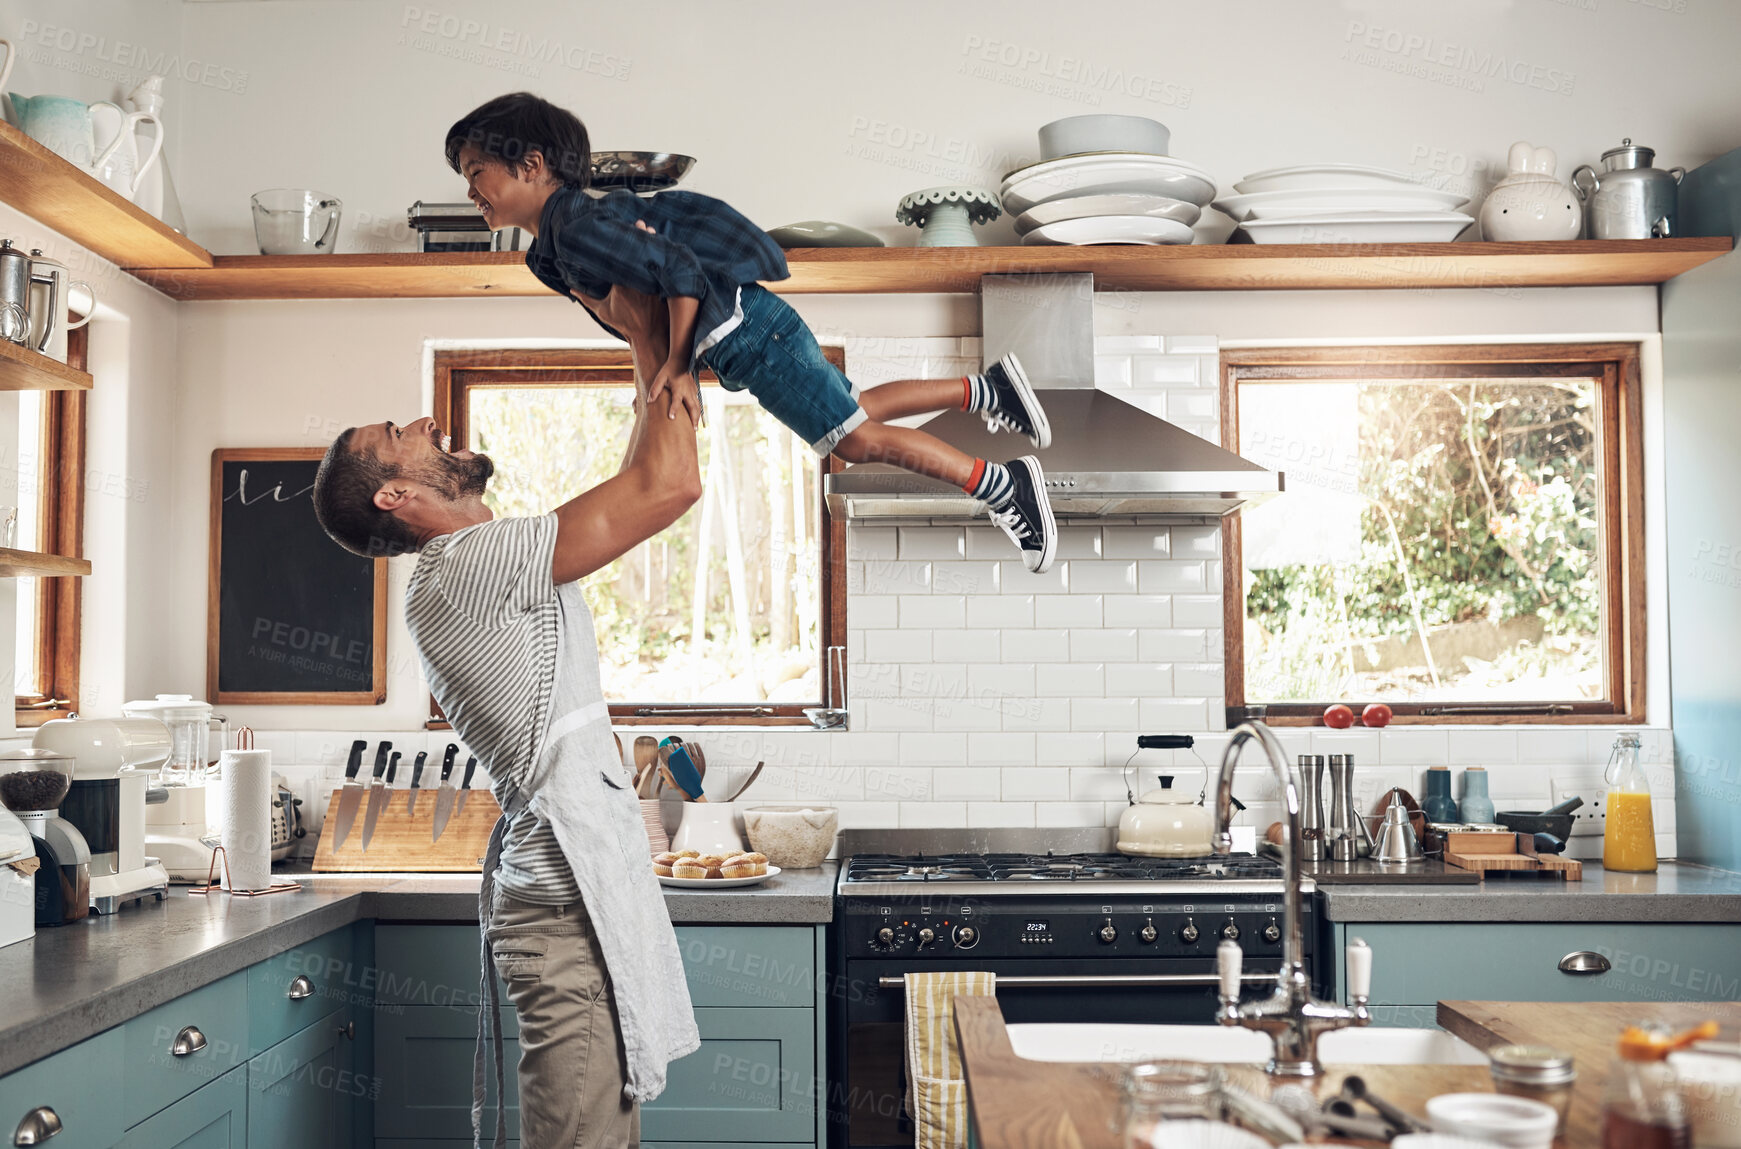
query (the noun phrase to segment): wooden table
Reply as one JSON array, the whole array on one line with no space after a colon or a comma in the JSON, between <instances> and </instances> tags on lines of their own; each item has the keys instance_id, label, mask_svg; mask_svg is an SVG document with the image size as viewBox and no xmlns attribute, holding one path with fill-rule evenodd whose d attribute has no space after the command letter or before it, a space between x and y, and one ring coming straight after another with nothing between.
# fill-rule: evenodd
<instances>
[{"instance_id":1,"label":"wooden table","mask_svg":"<svg viewBox=\"0 0 1741 1149\"><path fill-rule=\"evenodd\" d=\"M1682 1031L1714 1018L1722 1026L1725 1039L1733 1041L1741 1027L1741 1003L1576 1003L1440 1001L1437 1012L1438 1024L1481 1050L1505 1044L1548 1044L1572 1054L1578 1074L1564 1143L1574 1146L1600 1145L1602 1102L1609 1067L1620 1032L1629 1024L1653 1021Z\"/></svg>"}]
</instances>

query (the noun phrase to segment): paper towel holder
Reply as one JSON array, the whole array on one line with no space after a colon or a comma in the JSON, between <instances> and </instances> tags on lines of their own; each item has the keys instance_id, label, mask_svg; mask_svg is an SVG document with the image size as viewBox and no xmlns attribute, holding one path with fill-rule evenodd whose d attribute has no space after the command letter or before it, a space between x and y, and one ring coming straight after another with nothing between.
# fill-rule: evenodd
<instances>
[{"instance_id":1,"label":"paper towel holder","mask_svg":"<svg viewBox=\"0 0 1741 1149\"><path fill-rule=\"evenodd\" d=\"M227 854L222 845L214 845L206 884L190 886L189 895L222 892L238 896L261 896L274 893L300 891L300 883L292 881L275 882L261 889L243 890L234 888L229 869ZM251 728L244 726L238 729L236 737L238 750L254 750L254 733ZM221 866L223 878L221 882L216 879Z\"/></svg>"}]
</instances>

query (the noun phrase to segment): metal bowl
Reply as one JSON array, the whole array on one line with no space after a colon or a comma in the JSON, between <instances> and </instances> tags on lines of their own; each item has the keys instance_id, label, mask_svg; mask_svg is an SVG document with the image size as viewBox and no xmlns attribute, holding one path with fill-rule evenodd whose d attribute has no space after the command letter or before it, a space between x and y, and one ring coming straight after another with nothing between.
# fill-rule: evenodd
<instances>
[{"instance_id":1,"label":"metal bowl","mask_svg":"<svg viewBox=\"0 0 1741 1149\"><path fill-rule=\"evenodd\" d=\"M650 192L674 187L696 162L694 157L672 153L637 151L596 151L591 154L590 186L604 190L623 189L635 192Z\"/></svg>"}]
</instances>

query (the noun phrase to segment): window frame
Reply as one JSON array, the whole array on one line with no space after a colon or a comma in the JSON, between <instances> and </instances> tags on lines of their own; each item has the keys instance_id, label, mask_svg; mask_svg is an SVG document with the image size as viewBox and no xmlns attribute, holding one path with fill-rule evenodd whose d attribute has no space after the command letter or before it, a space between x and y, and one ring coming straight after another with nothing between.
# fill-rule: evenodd
<instances>
[{"instance_id":1,"label":"window frame","mask_svg":"<svg viewBox=\"0 0 1741 1149\"><path fill-rule=\"evenodd\" d=\"M1600 379L1600 418L1596 443L1603 476L1600 529L1603 576L1603 641L1606 647L1607 699L1595 702L1465 703L1390 702L1396 725L1550 724L1557 725L1643 724L1646 720L1648 658L1645 573L1646 564L1642 392L1639 344L1618 342L1390 346L1281 347L1225 350L1220 353L1222 446L1239 450L1238 389L1242 383L1393 379L1412 368L1430 371L1435 377L1525 377L1557 374ZM1260 715L1273 726L1318 726L1324 706L1340 700L1358 709L1366 700L1336 699L1322 702L1248 703L1245 697L1243 626L1245 614L1240 515L1222 519L1223 598L1227 725Z\"/></svg>"},{"instance_id":2,"label":"window frame","mask_svg":"<svg viewBox=\"0 0 1741 1149\"><path fill-rule=\"evenodd\" d=\"M44 392L38 452L37 482L38 518L42 535L37 544L42 552L70 557L83 557L87 399L86 391L70 389ZM82 578L76 575L36 578L36 637L38 675L44 694L15 694L15 728L30 729L54 719L69 717L78 711L82 624ZM88 325L68 332L68 365L78 371L88 369Z\"/></svg>"},{"instance_id":3,"label":"window frame","mask_svg":"<svg viewBox=\"0 0 1741 1149\"><path fill-rule=\"evenodd\" d=\"M634 371L628 348L536 348L437 350L433 357L433 416L458 445L467 441L465 394L477 385L562 386L576 384L634 386ZM812 702L746 704L739 706L692 704L610 704L612 723L621 726L789 726L809 728L814 724L802 712L807 707L837 705L825 697ZM828 694L828 651L847 646L847 597L845 524L828 513L822 494L826 483L818 482L821 577L819 679L824 694ZM431 696L428 729L451 728ZM824 357L844 370L844 350L837 346L822 346ZM823 476L838 470L842 464L831 455L820 463ZM718 385L712 372L703 372L698 380L703 386ZM834 689L843 693L847 685L843 681Z\"/></svg>"}]
</instances>

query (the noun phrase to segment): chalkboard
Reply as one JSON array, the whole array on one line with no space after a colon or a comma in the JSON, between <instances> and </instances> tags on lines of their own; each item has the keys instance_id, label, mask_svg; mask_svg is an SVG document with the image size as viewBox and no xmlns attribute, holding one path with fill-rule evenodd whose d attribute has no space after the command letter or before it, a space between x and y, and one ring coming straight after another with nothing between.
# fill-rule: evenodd
<instances>
[{"instance_id":1,"label":"chalkboard","mask_svg":"<svg viewBox=\"0 0 1741 1149\"><path fill-rule=\"evenodd\" d=\"M356 557L328 538L316 520L310 492L323 451L318 448L217 449L212 456L211 531L209 577L207 699L219 704L379 704L385 701L386 560Z\"/></svg>"}]
</instances>

